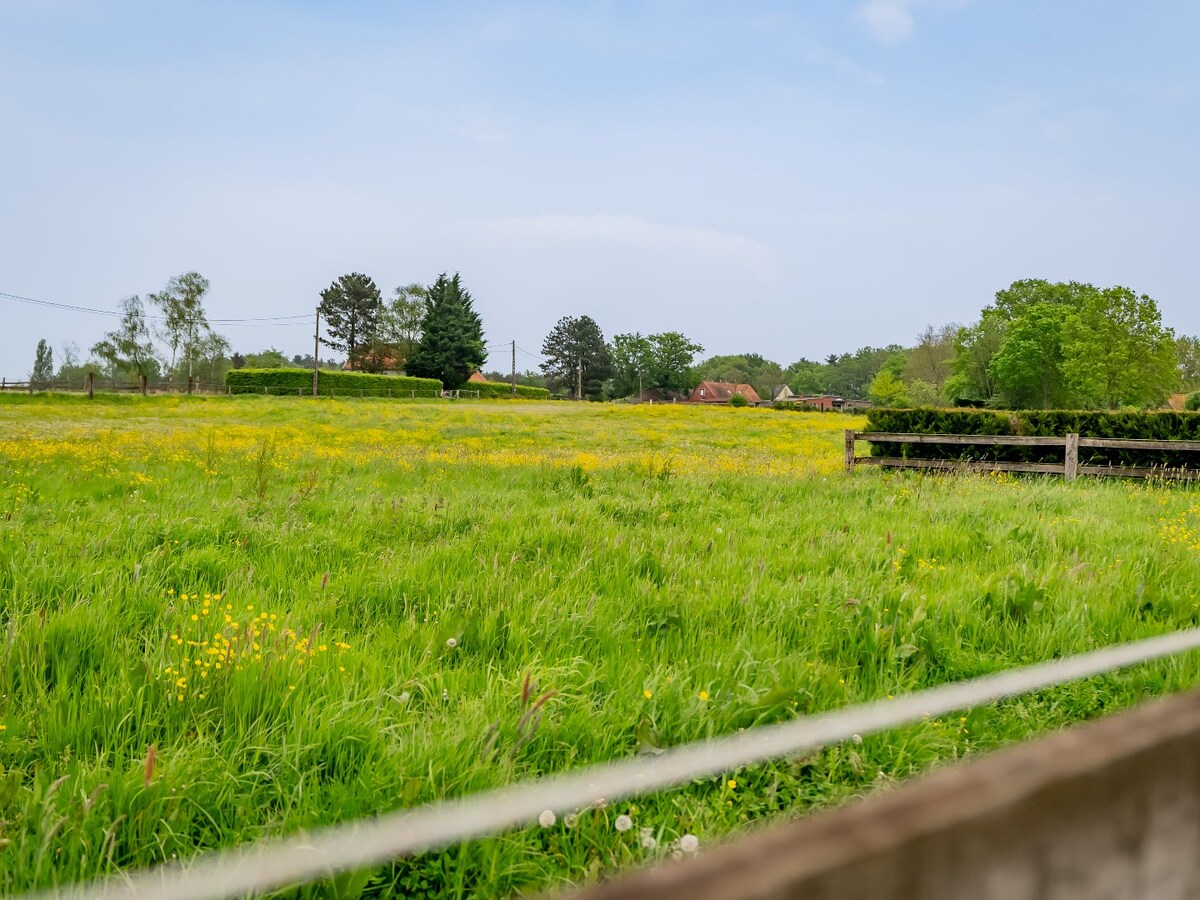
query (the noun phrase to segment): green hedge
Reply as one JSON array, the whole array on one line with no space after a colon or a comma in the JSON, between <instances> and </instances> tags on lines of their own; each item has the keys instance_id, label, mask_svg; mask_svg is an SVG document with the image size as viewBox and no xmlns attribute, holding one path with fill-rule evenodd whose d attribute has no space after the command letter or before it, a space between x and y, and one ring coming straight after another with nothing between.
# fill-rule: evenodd
<instances>
[{"instance_id":1,"label":"green hedge","mask_svg":"<svg viewBox=\"0 0 1200 900\"><path fill-rule=\"evenodd\" d=\"M439 397L443 386L439 380L328 370L319 370L318 389L321 396L422 397ZM268 369L244 369L229 370L224 381L232 394L254 393L311 395L313 373L311 369L288 368Z\"/></svg>"},{"instance_id":2,"label":"green hedge","mask_svg":"<svg viewBox=\"0 0 1200 900\"><path fill-rule=\"evenodd\" d=\"M499 382L470 382L464 384L462 390L466 393L477 389L481 399L494 398L504 399L513 397L511 384ZM516 385L516 398L525 399L550 400L550 394L549 389L532 386Z\"/></svg>"},{"instance_id":3,"label":"green hedge","mask_svg":"<svg viewBox=\"0 0 1200 900\"><path fill-rule=\"evenodd\" d=\"M1154 440L1200 440L1200 412L1120 412L1047 410L1001 411L966 409L872 409L867 412L867 430L902 433L1055 436L1077 433L1082 437ZM929 445L924 444L872 444L872 454L878 456L902 456L908 458L982 460L1021 462L1062 462L1064 449L1052 447ZM1080 464L1171 468L1200 466L1200 454L1183 452L1099 449L1082 447L1080 451Z\"/></svg>"}]
</instances>

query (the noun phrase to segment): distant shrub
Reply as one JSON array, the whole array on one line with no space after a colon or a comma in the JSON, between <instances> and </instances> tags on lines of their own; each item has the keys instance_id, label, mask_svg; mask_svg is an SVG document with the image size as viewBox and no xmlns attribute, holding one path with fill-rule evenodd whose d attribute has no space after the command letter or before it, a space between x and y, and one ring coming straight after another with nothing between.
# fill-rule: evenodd
<instances>
[{"instance_id":1,"label":"distant shrub","mask_svg":"<svg viewBox=\"0 0 1200 900\"><path fill-rule=\"evenodd\" d=\"M742 395L738 393L734 393L730 398L729 405L733 407L745 407L749 405L749 401Z\"/></svg>"},{"instance_id":2,"label":"distant shrub","mask_svg":"<svg viewBox=\"0 0 1200 900\"><path fill-rule=\"evenodd\" d=\"M967 409L876 409L867 411L867 431L936 434L1060 436L1075 432L1082 437L1151 440L1200 440L1200 412L1184 412L1025 410L1000 411ZM903 456L908 458L1021 462L1062 462L1063 448L996 445L963 446L940 444L884 444L876 455ZM1086 465L1116 465L1172 468L1195 464L1194 454L1165 450L1080 448L1080 463Z\"/></svg>"},{"instance_id":3,"label":"distant shrub","mask_svg":"<svg viewBox=\"0 0 1200 900\"><path fill-rule=\"evenodd\" d=\"M1187 396L1185 403L1185 409L1189 411L1196 411L1200 410L1200 391L1196 391Z\"/></svg>"},{"instance_id":4,"label":"distant shrub","mask_svg":"<svg viewBox=\"0 0 1200 900\"><path fill-rule=\"evenodd\" d=\"M442 385L439 380L363 373L321 370L319 374L318 391L321 396L421 397L436 397L441 395ZM294 368L272 369L244 369L227 371L225 382L231 394L259 393L294 395L311 394L313 370Z\"/></svg>"},{"instance_id":5,"label":"distant shrub","mask_svg":"<svg viewBox=\"0 0 1200 900\"><path fill-rule=\"evenodd\" d=\"M464 384L462 390L468 392L478 390L480 399L494 398L498 399L513 398L512 385L507 383L495 382L469 382ZM551 398L550 391L545 388L522 385L517 385L515 396L519 399L547 400Z\"/></svg>"}]
</instances>

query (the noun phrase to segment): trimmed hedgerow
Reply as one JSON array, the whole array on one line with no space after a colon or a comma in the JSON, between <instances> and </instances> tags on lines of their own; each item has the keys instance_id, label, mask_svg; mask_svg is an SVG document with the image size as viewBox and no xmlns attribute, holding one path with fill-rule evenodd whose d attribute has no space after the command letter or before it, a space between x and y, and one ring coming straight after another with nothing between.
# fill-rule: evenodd
<instances>
[{"instance_id":1,"label":"trimmed hedgerow","mask_svg":"<svg viewBox=\"0 0 1200 900\"><path fill-rule=\"evenodd\" d=\"M411 397L439 397L443 386L439 380L330 370L321 370L318 379L318 393L325 396ZM276 369L231 369L226 375L226 384L232 394L256 393L281 394L310 394L312 385L312 369L280 368Z\"/></svg>"},{"instance_id":2,"label":"trimmed hedgerow","mask_svg":"<svg viewBox=\"0 0 1200 900\"><path fill-rule=\"evenodd\" d=\"M867 412L868 431L941 434L1059 436L1077 432L1082 437L1151 440L1200 440L1200 413L1167 411L1159 412L1128 412L1041 410L1003 411L964 409L872 409ZM924 444L872 444L872 455L933 459L984 460L1018 462L1061 462L1064 449L1053 447L928 445ZM1090 448L1080 447L1080 464L1171 468L1200 465L1200 454L1185 452Z\"/></svg>"},{"instance_id":3,"label":"trimmed hedgerow","mask_svg":"<svg viewBox=\"0 0 1200 900\"><path fill-rule=\"evenodd\" d=\"M513 398L512 387L509 383L495 382L470 382L464 384L462 390L468 392L478 390L481 399L498 399ZM516 399L550 400L550 391L545 388L522 385L516 385Z\"/></svg>"}]
</instances>

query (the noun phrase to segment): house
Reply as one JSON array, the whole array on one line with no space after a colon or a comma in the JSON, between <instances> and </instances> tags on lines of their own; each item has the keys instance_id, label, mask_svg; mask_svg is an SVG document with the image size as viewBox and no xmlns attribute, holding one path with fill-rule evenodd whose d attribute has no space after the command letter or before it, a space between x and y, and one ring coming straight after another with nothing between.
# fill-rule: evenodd
<instances>
[{"instance_id":1,"label":"house","mask_svg":"<svg viewBox=\"0 0 1200 900\"><path fill-rule=\"evenodd\" d=\"M487 383L487 380L479 370L477 370L469 377L468 382L473 383Z\"/></svg>"},{"instance_id":2,"label":"house","mask_svg":"<svg viewBox=\"0 0 1200 900\"><path fill-rule=\"evenodd\" d=\"M761 399L753 387L747 384L737 384L720 382L702 381L689 395L687 402L705 404L728 404L733 395L738 394L751 404L761 403Z\"/></svg>"},{"instance_id":3,"label":"house","mask_svg":"<svg viewBox=\"0 0 1200 900\"><path fill-rule=\"evenodd\" d=\"M793 402L797 400L798 396L793 392L787 384L783 384L773 388L771 402L775 403L788 402Z\"/></svg>"},{"instance_id":4,"label":"house","mask_svg":"<svg viewBox=\"0 0 1200 900\"><path fill-rule=\"evenodd\" d=\"M400 360L389 357L383 357L378 361L381 367L376 374L393 375L403 375L404 360ZM341 367L342 371L364 371L361 362L357 369L353 368L350 360L346 360Z\"/></svg>"},{"instance_id":5,"label":"house","mask_svg":"<svg viewBox=\"0 0 1200 900\"><path fill-rule=\"evenodd\" d=\"M1186 409L1187 394L1179 393L1171 395L1168 402L1168 408L1175 411L1182 411Z\"/></svg>"}]
</instances>

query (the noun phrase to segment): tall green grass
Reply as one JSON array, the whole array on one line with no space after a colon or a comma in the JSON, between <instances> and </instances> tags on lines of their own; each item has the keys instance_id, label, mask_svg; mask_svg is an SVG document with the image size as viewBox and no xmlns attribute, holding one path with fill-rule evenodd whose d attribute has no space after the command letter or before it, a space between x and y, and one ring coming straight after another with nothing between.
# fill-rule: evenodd
<instances>
[{"instance_id":1,"label":"tall green grass","mask_svg":"<svg viewBox=\"0 0 1200 900\"><path fill-rule=\"evenodd\" d=\"M581 405L432 405L254 399L121 398L103 402L3 399L0 418L0 891L60 885L261 837L423 803L1192 625L1200 613L1200 503L1194 490L1150 485L872 473L836 474L842 419L741 410L643 410ZM1200 672L1191 654L770 764L407 861L369 873L365 893L430 896L503 895L581 881L672 854L673 841L694 833L704 846L754 824L824 806L948 761L1191 686ZM811 447L813 475L749 474L694 462L742 453L794 472L793 447ZM537 716L526 717L531 699L552 692ZM630 833L613 828L618 814L634 818Z\"/></svg>"}]
</instances>

